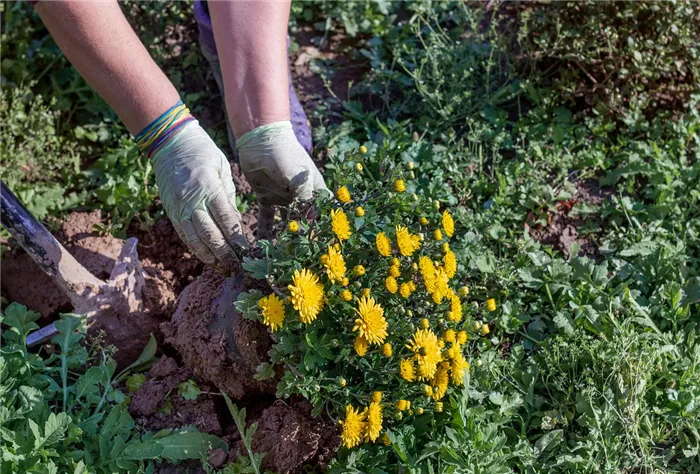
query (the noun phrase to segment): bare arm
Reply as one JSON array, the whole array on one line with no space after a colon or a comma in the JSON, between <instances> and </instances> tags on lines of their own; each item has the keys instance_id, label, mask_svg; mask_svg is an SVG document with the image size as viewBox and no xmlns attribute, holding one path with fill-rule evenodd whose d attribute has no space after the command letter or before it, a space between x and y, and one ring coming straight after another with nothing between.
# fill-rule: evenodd
<instances>
[{"instance_id":1,"label":"bare arm","mask_svg":"<svg viewBox=\"0 0 700 474\"><path fill-rule=\"evenodd\" d=\"M286 39L291 1L287 0L272 0L240 1L221 0L208 2L225 87L226 107L234 134L239 138L244 134L262 125L290 120L288 81L288 61Z\"/></svg>"},{"instance_id":2,"label":"bare arm","mask_svg":"<svg viewBox=\"0 0 700 474\"><path fill-rule=\"evenodd\" d=\"M37 3L35 9L64 54L86 80L108 103L116 112L134 136L179 100L178 92L153 60L128 23L116 1L83 1L50 1Z\"/></svg>"}]
</instances>

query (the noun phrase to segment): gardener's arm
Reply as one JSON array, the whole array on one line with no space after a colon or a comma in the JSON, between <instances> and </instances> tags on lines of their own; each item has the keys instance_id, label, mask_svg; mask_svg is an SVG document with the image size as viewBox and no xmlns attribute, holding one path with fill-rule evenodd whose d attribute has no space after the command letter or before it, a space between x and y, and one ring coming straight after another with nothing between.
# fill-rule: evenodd
<instances>
[{"instance_id":1,"label":"gardener's arm","mask_svg":"<svg viewBox=\"0 0 700 474\"><path fill-rule=\"evenodd\" d=\"M261 205L258 223L258 236L266 237L270 234L274 205L287 205L295 198L310 199L314 190L325 188L324 180L308 154L298 142L293 132L290 120L287 48L287 29L291 2L287 0L267 0L245 1L209 1L209 9L223 76L227 111L237 143L242 169L255 192Z\"/></svg>"},{"instance_id":2,"label":"gardener's arm","mask_svg":"<svg viewBox=\"0 0 700 474\"><path fill-rule=\"evenodd\" d=\"M247 244L241 232L240 217L235 204L235 191L227 159L184 106L177 106L179 97L175 88L155 63L126 20L116 1L87 2L83 1L48 1L36 3L35 8L62 51L88 82L111 106L153 160L159 192L167 213L181 238L201 260L228 271L235 266L237 248Z\"/></svg>"}]
</instances>

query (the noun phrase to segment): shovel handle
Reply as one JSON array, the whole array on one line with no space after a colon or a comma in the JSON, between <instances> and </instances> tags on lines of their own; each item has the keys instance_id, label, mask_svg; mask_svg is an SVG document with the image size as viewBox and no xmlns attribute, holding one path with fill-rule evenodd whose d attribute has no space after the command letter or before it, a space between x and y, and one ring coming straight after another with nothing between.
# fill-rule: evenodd
<instances>
[{"instance_id":1,"label":"shovel handle","mask_svg":"<svg viewBox=\"0 0 700 474\"><path fill-rule=\"evenodd\" d=\"M18 242L44 272L50 276L57 285L68 297L77 311L85 307L88 299L98 291L103 282L86 270L55 238L45 227L33 217L20 201L4 183L0 180L0 221L2 225Z\"/></svg>"}]
</instances>

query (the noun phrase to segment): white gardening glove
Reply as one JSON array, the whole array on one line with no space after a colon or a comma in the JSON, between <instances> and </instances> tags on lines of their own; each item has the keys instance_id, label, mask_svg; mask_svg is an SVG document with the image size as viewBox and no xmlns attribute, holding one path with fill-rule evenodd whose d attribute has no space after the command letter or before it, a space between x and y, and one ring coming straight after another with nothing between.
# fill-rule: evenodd
<instances>
[{"instance_id":1,"label":"white gardening glove","mask_svg":"<svg viewBox=\"0 0 700 474\"><path fill-rule=\"evenodd\" d=\"M260 205L258 220L258 238L269 238L272 230L274 214L273 206L287 206L296 198L303 200L310 200L315 190L326 189L324 179L304 148L300 145L293 131L291 122L285 121L261 126L245 134L236 141L239 154L241 168L255 193Z\"/></svg>"},{"instance_id":2,"label":"white gardening glove","mask_svg":"<svg viewBox=\"0 0 700 474\"><path fill-rule=\"evenodd\" d=\"M153 158L157 187L166 212L179 236L199 259L225 273L240 269L240 251L247 247L248 243L241 230L240 218L235 199L235 188L232 178L230 165L226 157L195 119L182 127L154 154Z\"/></svg>"}]
</instances>

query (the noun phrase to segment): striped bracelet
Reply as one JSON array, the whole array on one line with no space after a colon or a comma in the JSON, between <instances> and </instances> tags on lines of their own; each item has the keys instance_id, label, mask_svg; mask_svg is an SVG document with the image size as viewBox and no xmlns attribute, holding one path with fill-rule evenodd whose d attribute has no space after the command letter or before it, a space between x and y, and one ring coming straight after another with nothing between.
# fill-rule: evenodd
<instances>
[{"instance_id":1,"label":"striped bracelet","mask_svg":"<svg viewBox=\"0 0 700 474\"><path fill-rule=\"evenodd\" d=\"M190 121L194 120L188 109L181 100L156 119L135 137L136 142L142 152L150 158L157 149L177 130Z\"/></svg>"}]
</instances>

